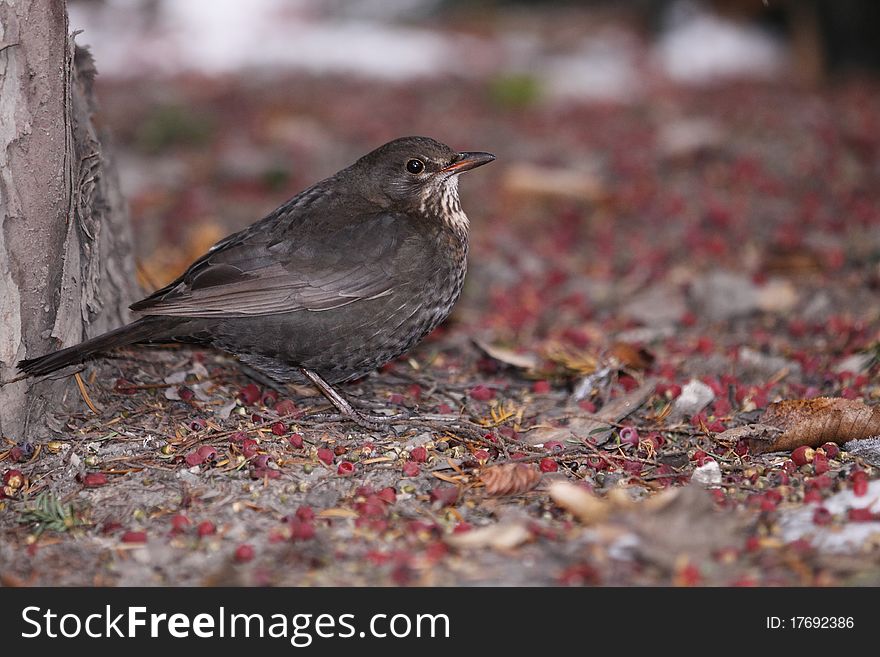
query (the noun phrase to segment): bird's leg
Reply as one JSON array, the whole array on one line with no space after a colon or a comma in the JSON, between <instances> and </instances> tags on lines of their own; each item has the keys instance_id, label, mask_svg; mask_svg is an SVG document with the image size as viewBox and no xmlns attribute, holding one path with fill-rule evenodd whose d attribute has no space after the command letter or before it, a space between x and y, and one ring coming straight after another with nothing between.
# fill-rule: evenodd
<instances>
[{"instance_id":1,"label":"bird's leg","mask_svg":"<svg viewBox=\"0 0 880 657\"><path fill-rule=\"evenodd\" d=\"M347 400L316 372L305 368L299 368L302 373L331 403L343 416L347 417L360 426L372 430L380 430L387 427L391 421L408 418L409 414L401 414L390 416L364 414L353 407L351 403Z\"/></svg>"}]
</instances>

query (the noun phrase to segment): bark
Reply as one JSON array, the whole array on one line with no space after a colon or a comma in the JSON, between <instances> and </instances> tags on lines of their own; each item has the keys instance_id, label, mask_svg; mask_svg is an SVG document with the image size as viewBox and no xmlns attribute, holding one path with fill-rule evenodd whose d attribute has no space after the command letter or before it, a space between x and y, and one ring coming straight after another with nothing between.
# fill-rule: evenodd
<instances>
[{"instance_id":1,"label":"bark","mask_svg":"<svg viewBox=\"0 0 880 657\"><path fill-rule=\"evenodd\" d=\"M0 0L0 381L6 382L18 375L15 365L22 358L40 355L124 323L128 318L127 306L136 294L128 217L112 165L92 123L94 66L89 53L73 44L64 0ZM50 413L76 390L69 379L40 381L30 380L0 386L0 435L16 442L45 432L51 420Z\"/></svg>"}]
</instances>

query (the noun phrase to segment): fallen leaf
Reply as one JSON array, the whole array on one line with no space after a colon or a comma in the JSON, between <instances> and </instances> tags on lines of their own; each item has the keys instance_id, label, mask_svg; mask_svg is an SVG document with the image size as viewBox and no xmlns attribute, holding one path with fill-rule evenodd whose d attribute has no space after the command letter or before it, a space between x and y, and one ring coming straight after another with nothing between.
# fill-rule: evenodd
<instances>
[{"instance_id":1,"label":"fallen leaf","mask_svg":"<svg viewBox=\"0 0 880 657\"><path fill-rule=\"evenodd\" d=\"M518 368L530 370L537 369L540 364L540 359L535 353L519 353L509 349L489 344L475 338L473 342L476 347L486 355L491 358L507 365Z\"/></svg>"},{"instance_id":2,"label":"fallen leaf","mask_svg":"<svg viewBox=\"0 0 880 657\"><path fill-rule=\"evenodd\" d=\"M615 342L611 347L609 351L611 356L618 360L623 367L635 370L644 370L651 366L655 359L652 353L645 348L626 342Z\"/></svg>"},{"instance_id":3,"label":"fallen leaf","mask_svg":"<svg viewBox=\"0 0 880 657\"><path fill-rule=\"evenodd\" d=\"M860 401L841 398L815 398L807 399L786 400L770 404L761 418L761 424L749 431L744 432L739 438L748 440L751 453L778 451L789 451L803 445L817 447L827 442L842 444L848 441L862 439L880 435L880 407L869 406ZM729 438L724 431L718 438Z\"/></svg>"},{"instance_id":4,"label":"fallen leaf","mask_svg":"<svg viewBox=\"0 0 880 657\"><path fill-rule=\"evenodd\" d=\"M584 441L589 440L598 447L608 441L613 432L612 424L618 423L643 405L652 394L656 386L656 379L648 379L642 386L609 402L595 415L587 417L580 415L571 418L567 426L563 427L540 427L528 432L525 439L530 445L543 444L552 440L556 440L563 443L573 436Z\"/></svg>"},{"instance_id":5,"label":"fallen leaf","mask_svg":"<svg viewBox=\"0 0 880 657\"><path fill-rule=\"evenodd\" d=\"M495 524L470 530L466 532L451 534L444 539L446 543L453 547L461 549L472 548L470 549L487 547L498 550L509 550L531 539L531 533L523 523L517 522L502 522Z\"/></svg>"},{"instance_id":6,"label":"fallen leaf","mask_svg":"<svg viewBox=\"0 0 880 657\"><path fill-rule=\"evenodd\" d=\"M549 494L551 498L557 505L570 512L582 523L588 525L600 523L606 519L611 510L611 503L598 497L581 487L566 481L555 481L549 487Z\"/></svg>"},{"instance_id":7,"label":"fallen leaf","mask_svg":"<svg viewBox=\"0 0 880 657\"><path fill-rule=\"evenodd\" d=\"M497 496L521 494L534 488L541 480L541 472L530 466L519 463L510 463L502 465L489 467L482 471L480 477L486 488L486 492L491 496Z\"/></svg>"}]
</instances>

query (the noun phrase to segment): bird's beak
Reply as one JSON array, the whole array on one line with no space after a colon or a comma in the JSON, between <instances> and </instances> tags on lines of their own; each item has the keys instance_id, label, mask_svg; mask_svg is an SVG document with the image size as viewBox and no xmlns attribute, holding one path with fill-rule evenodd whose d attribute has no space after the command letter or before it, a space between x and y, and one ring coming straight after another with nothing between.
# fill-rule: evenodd
<instances>
[{"instance_id":1,"label":"bird's beak","mask_svg":"<svg viewBox=\"0 0 880 657\"><path fill-rule=\"evenodd\" d=\"M458 159L452 164L442 169L443 172L454 173L459 173L470 170L491 162L496 159L493 154L485 152L462 152L458 154Z\"/></svg>"}]
</instances>

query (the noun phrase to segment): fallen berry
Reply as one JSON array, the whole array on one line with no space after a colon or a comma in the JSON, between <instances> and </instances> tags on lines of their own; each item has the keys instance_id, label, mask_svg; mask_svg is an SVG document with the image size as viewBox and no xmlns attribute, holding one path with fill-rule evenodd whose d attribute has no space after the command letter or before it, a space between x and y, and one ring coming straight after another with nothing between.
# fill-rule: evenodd
<instances>
[{"instance_id":1,"label":"fallen berry","mask_svg":"<svg viewBox=\"0 0 880 657\"><path fill-rule=\"evenodd\" d=\"M397 497L396 492L392 487L386 487L381 490L377 493L377 497L384 502L388 504L392 504L396 502Z\"/></svg>"},{"instance_id":2,"label":"fallen berry","mask_svg":"<svg viewBox=\"0 0 880 657\"><path fill-rule=\"evenodd\" d=\"M558 465L556 461L548 457L544 457L539 463L539 469L543 472L554 472L558 471Z\"/></svg>"},{"instance_id":3,"label":"fallen berry","mask_svg":"<svg viewBox=\"0 0 880 657\"><path fill-rule=\"evenodd\" d=\"M484 385L477 385L470 389L469 394L471 398L477 401L488 401L495 398L495 392L490 388Z\"/></svg>"},{"instance_id":4,"label":"fallen berry","mask_svg":"<svg viewBox=\"0 0 880 657\"><path fill-rule=\"evenodd\" d=\"M803 445L792 451L791 456L792 461L799 467L804 465L813 461L815 454L815 450L808 446Z\"/></svg>"},{"instance_id":5,"label":"fallen berry","mask_svg":"<svg viewBox=\"0 0 880 657\"><path fill-rule=\"evenodd\" d=\"M536 394L546 394L551 392L551 386L549 382L545 380L541 380L533 383L532 386L532 392Z\"/></svg>"},{"instance_id":6,"label":"fallen berry","mask_svg":"<svg viewBox=\"0 0 880 657\"><path fill-rule=\"evenodd\" d=\"M349 476L354 473L355 469L354 464L348 461L343 461L339 463L337 470L337 474L341 476Z\"/></svg>"},{"instance_id":7,"label":"fallen berry","mask_svg":"<svg viewBox=\"0 0 880 657\"><path fill-rule=\"evenodd\" d=\"M188 528L191 523L189 519L185 515L181 514L175 514L171 519L171 524L173 533L179 533L184 531Z\"/></svg>"},{"instance_id":8,"label":"fallen berry","mask_svg":"<svg viewBox=\"0 0 880 657\"><path fill-rule=\"evenodd\" d=\"M296 449L301 449L304 443L302 435L297 433L293 433L288 439L291 446Z\"/></svg>"},{"instance_id":9,"label":"fallen berry","mask_svg":"<svg viewBox=\"0 0 880 657\"><path fill-rule=\"evenodd\" d=\"M403 475L407 477L414 477L420 474L421 469L419 465L412 461L408 461L403 464Z\"/></svg>"},{"instance_id":10,"label":"fallen berry","mask_svg":"<svg viewBox=\"0 0 880 657\"><path fill-rule=\"evenodd\" d=\"M829 459L834 459L839 455L840 451L839 444L828 442L820 446Z\"/></svg>"},{"instance_id":11,"label":"fallen berry","mask_svg":"<svg viewBox=\"0 0 880 657\"><path fill-rule=\"evenodd\" d=\"M127 531L122 535L121 540L124 543L143 543L147 542L147 537L146 532L142 531Z\"/></svg>"},{"instance_id":12,"label":"fallen berry","mask_svg":"<svg viewBox=\"0 0 880 657\"><path fill-rule=\"evenodd\" d=\"M17 490L23 486L25 479L21 471L16 469L10 469L3 474L3 485Z\"/></svg>"},{"instance_id":13,"label":"fallen berry","mask_svg":"<svg viewBox=\"0 0 880 657\"><path fill-rule=\"evenodd\" d=\"M273 434L280 436L284 435L287 431L287 427L284 423L280 422L276 422L271 425L271 430Z\"/></svg>"},{"instance_id":14,"label":"fallen berry","mask_svg":"<svg viewBox=\"0 0 880 657\"><path fill-rule=\"evenodd\" d=\"M253 384L248 384L241 389L238 394L238 398L247 405L253 405L261 399L261 392L257 385Z\"/></svg>"},{"instance_id":15,"label":"fallen berry","mask_svg":"<svg viewBox=\"0 0 880 657\"><path fill-rule=\"evenodd\" d=\"M197 527L197 533L199 537L205 537L216 533L216 527L214 523L210 521L202 521Z\"/></svg>"},{"instance_id":16,"label":"fallen berry","mask_svg":"<svg viewBox=\"0 0 880 657\"><path fill-rule=\"evenodd\" d=\"M335 459L335 455L333 451L327 448L319 448L317 451L317 455L318 459L327 465L332 465Z\"/></svg>"},{"instance_id":17,"label":"fallen berry","mask_svg":"<svg viewBox=\"0 0 880 657\"><path fill-rule=\"evenodd\" d=\"M96 487L106 485L108 482L107 476L103 473L87 473L82 477L82 482L85 487Z\"/></svg>"},{"instance_id":18,"label":"fallen berry","mask_svg":"<svg viewBox=\"0 0 880 657\"><path fill-rule=\"evenodd\" d=\"M814 524L822 526L829 525L832 521L832 515L828 509L820 506L821 507L816 508L813 515L813 520Z\"/></svg>"},{"instance_id":19,"label":"fallen berry","mask_svg":"<svg viewBox=\"0 0 880 657\"><path fill-rule=\"evenodd\" d=\"M823 451L814 451L813 466L815 474L820 475L826 473L829 469L828 458Z\"/></svg>"},{"instance_id":20,"label":"fallen berry","mask_svg":"<svg viewBox=\"0 0 880 657\"><path fill-rule=\"evenodd\" d=\"M427 451L425 447L421 446L413 449L410 453L410 460L417 463L422 463L426 462L427 458Z\"/></svg>"},{"instance_id":21,"label":"fallen berry","mask_svg":"<svg viewBox=\"0 0 880 657\"><path fill-rule=\"evenodd\" d=\"M254 548L248 544L242 544L237 547L234 554L235 561L239 563L243 563L251 561L254 558L255 554Z\"/></svg>"}]
</instances>

